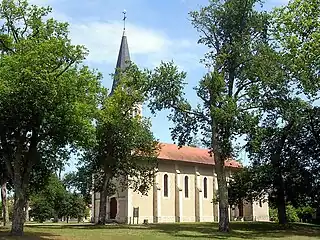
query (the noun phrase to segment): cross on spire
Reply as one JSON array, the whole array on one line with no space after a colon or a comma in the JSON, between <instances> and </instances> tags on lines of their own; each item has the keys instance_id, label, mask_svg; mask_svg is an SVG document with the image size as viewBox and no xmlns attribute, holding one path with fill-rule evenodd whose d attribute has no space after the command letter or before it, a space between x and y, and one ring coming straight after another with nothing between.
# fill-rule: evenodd
<instances>
[{"instance_id":1,"label":"cross on spire","mask_svg":"<svg viewBox=\"0 0 320 240\"><path fill-rule=\"evenodd\" d=\"M126 22L126 17L127 19L126 14L126 10L125 10L121 13L123 13L123 19L124 25L123 30L127 29L126 28L126 24L125 26Z\"/></svg>"}]
</instances>

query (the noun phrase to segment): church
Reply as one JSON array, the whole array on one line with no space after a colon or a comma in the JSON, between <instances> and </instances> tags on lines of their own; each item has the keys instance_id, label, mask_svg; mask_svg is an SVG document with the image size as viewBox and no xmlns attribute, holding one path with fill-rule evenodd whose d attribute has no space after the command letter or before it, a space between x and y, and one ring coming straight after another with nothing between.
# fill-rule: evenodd
<instances>
[{"instance_id":1,"label":"church","mask_svg":"<svg viewBox=\"0 0 320 240\"><path fill-rule=\"evenodd\" d=\"M107 202L107 220L130 224L155 223L190 222L211 222L219 220L219 205L216 200L218 187L214 164L214 159L210 155L207 149L185 146L179 149L177 145L171 144L161 143L158 158L158 166L154 184L145 196L129 188L123 191L119 191L113 196L108 197ZM244 202L242 206L229 206L229 217L231 221L269 221L269 208L267 198L266 199L254 202ZM126 34L124 30L122 38L117 62L116 69L125 69L130 58ZM92 193L92 207L91 212L92 218L92 222L98 222L99 210L99 193ZM225 162L227 181L231 179L233 173L242 167L237 161L232 160ZM138 107L135 114L141 114L142 108ZM113 82L112 91L116 88L117 83Z\"/></svg>"}]
</instances>

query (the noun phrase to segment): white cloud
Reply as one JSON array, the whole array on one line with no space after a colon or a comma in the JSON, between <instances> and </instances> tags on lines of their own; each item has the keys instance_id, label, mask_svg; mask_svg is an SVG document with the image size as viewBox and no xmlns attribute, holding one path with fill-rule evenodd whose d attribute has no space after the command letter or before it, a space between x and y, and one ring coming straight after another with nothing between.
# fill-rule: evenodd
<instances>
[{"instance_id":1,"label":"white cloud","mask_svg":"<svg viewBox=\"0 0 320 240\"><path fill-rule=\"evenodd\" d=\"M83 44L91 51L88 60L96 62L105 61L115 63L114 58L118 51L122 34L122 22L116 22L104 23L102 22L89 22L82 24L70 24L72 40L77 44ZM130 52L132 55L139 54L153 54L158 52L170 45L171 43L167 38L160 33L154 31L130 24L127 27L126 33L128 37L129 47Z\"/></svg>"},{"instance_id":2,"label":"white cloud","mask_svg":"<svg viewBox=\"0 0 320 240\"><path fill-rule=\"evenodd\" d=\"M126 29L126 34L128 38L128 42L131 59L141 67L155 67L162 61L169 61L173 60L179 67L185 70L189 70L199 66L199 61L204 52L196 43L196 39L190 40L186 38L176 39L170 38L166 33L159 30L145 27L127 22ZM85 46L89 51L89 55L87 59L91 64L100 63L114 67L117 57L120 45L121 38L123 30L123 21L111 21L105 22L95 18L91 18L73 19L61 12L53 11L49 16L60 21L69 22L70 35L73 43ZM62 2L66 0L28 0L33 4L48 5L52 3Z\"/></svg>"},{"instance_id":3,"label":"white cloud","mask_svg":"<svg viewBox=\"0 0 320 240\"><path fill-rule=\"evenodd\" d=\"M183 68L187 68L191 60L193 66L195 66L199 60L200 56L195 53L192 53L192 47L193 43L186 39L171 39L163 32L131 24L127 24L126 29L126 34L128 38L129 51L134 61L140 59L139 63L143 65L143 67L152 67L159 64L161 60L174 60ZM74 43L84 45L89 49L90 53L87 60L91 62L104 62L108 64L115 64L120 44L123 28L123 23L119 21L104 22L94 21L87 21L83 23L72 23L71 21L70 28L71 36Z\"/></svg>"}]
</instances>

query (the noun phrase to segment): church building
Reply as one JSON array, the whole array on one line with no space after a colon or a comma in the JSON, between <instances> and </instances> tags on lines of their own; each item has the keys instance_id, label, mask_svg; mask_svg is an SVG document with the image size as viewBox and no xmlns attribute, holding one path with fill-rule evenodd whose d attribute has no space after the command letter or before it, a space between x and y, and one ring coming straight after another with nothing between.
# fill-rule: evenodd
<instances>
[{"instance_id":1,"label":"church building","mask_svg":"<svg viewBox=\"0 0 320 240\"><path fill-rule=\"evenodd\" d=\"M129 188L123 191L119 190L114 196L110 196L107 200L107 220L130 224L143 223L201 222L207 222L218 221L219 217L218 204L216 200L218 187L214 164L214 159L210 155L207 149L184 146L179 149L177 145L171 144L161 143L161 147L158 157L158 164L156 177L154 185L145 196ZM241 206L229 206L229 216L231 221L237 220L244 221L269 221L269 210L267 198L256 202L246 202ZM126 34L124 30L117 62L116 69L125 69L130 58ZM99 214L99 193L92 193L92 221L97 223ZM233 173L242 167L237 161L231 160L225 163L227 180L231 179ZM136 114L141 114L141 106L136 109ZM116 88L117 83L113 82L112 91Z\"/></svg>"}]
</instances>

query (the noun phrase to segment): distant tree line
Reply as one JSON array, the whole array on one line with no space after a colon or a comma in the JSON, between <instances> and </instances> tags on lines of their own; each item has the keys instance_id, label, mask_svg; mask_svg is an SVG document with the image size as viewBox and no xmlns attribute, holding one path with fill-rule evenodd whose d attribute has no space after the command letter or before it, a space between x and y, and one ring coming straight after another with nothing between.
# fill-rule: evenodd
<instances>
[{"instance_id":1,"label":"distant tree line","mask_svg":"<svg viewBox=\"0 0 320 240\"><path fill-rule=\"evenodd\" d=\"M68 223L71 218L75 219L79 222L89 217L89 207L86 203L82 195L75 192L71 192L67 191L66 186L60 181L56 175L52 175L49 180L47 185L40 191L31 195L29 205L31 209L29 215L30 219L33 218L33 220L39 222L43 222L51 219L55 222L61 221L65 221Z\"/></svg>"}]
</instances>

